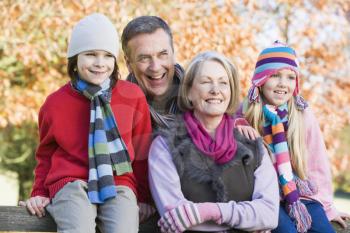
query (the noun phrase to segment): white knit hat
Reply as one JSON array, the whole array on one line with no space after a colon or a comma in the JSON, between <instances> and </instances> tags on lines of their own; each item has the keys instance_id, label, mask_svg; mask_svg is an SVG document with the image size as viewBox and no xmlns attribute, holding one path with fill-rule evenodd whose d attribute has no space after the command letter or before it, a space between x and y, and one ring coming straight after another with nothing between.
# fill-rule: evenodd
<instances>
[{"instance_id":1,"label":"white knit hat","mask_svg":"<svg viewBox=\"0 0 350 233\"><path fill-rule=\"evenodd\" d=\"M72 57L82 52L92 50L103 50L109 52L117 58L118 54L119 44L119 38L116 30L114 26L110 20L104 15L99 13L95 13L85 17L79 21L73 29L68 47L68 53L67 51L68 58Z\"/></svg>"}]
</instances>

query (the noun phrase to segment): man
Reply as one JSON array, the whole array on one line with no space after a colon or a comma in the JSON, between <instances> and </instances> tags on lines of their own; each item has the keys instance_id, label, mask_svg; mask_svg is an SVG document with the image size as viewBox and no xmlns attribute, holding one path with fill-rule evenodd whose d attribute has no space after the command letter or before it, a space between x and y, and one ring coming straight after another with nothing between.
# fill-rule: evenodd
<instances>
[{"instance_id":1,"label":"man","mask_svg":"<svg viewBox=\"0 0 350 233\"><path fill-rule=\"evenodd\" d=\"M175 59L172 33L166 22L160 18L155 16L142 16L134 19L127 24L122 33L122 47L124 52L124 56L129 71L128 80L139 85L145 93L150 109L152 120L153 129L160 127L167 127L167 121L173 119L173 115L179 111L177 105L177 98L178 88L184 72L180 65L175 64ZM140 211L140 222L144 222L140 227L140 232L159 232L157 225L159 215L154 215L152 218L145 222L155 211L154 208L144 203L139 203Z\"/></svg>"},{"instance_id":2,"label":"man","mask_svg":"<svg viewBox=\"0 0 350 233\"><path fill-rule=\"evenodd\" d=\"M177 103L177 94L180 81L182 79L184 72L180 65L175 64L175 58L172 33L166 22L160 18L155 16L141 16L130 21L123 30L122 37L122 46L128 69L130 73L127 78L130 81L136 83L141 87L145 94L150 108L154 128L167 126L167 121L172 119L174 114L178 112Z\"/></svg>"}]
</instances>

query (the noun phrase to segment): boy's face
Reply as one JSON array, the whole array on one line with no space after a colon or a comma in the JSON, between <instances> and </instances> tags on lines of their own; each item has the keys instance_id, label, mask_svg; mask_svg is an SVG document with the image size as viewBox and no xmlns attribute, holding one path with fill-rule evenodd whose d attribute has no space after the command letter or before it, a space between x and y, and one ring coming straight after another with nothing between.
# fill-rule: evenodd
<instances>
[{"instance_id":1,"label":"boy's face","mask_svg":"<svg viewBox=\"0 0 350 233\"><path fill-rule=\"evenodd\" d=\"M93 50L87 51L78 54L77 61L77 66L79 77L84 80L92 84L99 85L103 83L106 79L110 77L114 70L115 58L112 54L102 50Z\"/></svg>"}]
</instances>

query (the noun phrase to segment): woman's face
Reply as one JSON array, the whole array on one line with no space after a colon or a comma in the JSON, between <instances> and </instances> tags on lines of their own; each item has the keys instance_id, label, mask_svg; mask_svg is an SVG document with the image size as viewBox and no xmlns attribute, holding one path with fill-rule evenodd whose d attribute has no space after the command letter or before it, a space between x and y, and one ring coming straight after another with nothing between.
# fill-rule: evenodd
<instances>
[{"instance_id":1,"label":"woman's face","mask_svg":"<svg viewBox=\"0 0 350 233\"><path fill-rule=\"evenodd\" d=\"M113 55L105 51L101 50L93 50L89 51L83 52L78 55L77 62L77 67L80 78L92 84L99 85L103 83L106 79L110 77L114 69L115 59Z\"/></svg>"},{"instance_id":2,"label":"woman's face","mask_svg":"<svg viewBox=\"0 0 350 233\"><path fill-rule=\"evenodd\" d=\"M195 116L202 118L215 117L222 116L226 111L230 102L231 94L230 84L228 76L226 71L224 67L219 63L215 61L205 61L202 65L196 77L194 78L192 86L189 91L189 98L192 102Z\"/></svg>"},{"instance_id":3,"label":"woman's face","mask_svg":"<svg viewBox=\"0 0 350 233\"><path fill-rule=\"evenodd\" d=\"M262 87L262 93L266 102L271 105L278 106L279 106L287 102L293 95L293 93L296 87L297 76L295 72L291 70L287 69L282 69L275 74L271 76L270 77Z\"/></svg>"}]
</instances>

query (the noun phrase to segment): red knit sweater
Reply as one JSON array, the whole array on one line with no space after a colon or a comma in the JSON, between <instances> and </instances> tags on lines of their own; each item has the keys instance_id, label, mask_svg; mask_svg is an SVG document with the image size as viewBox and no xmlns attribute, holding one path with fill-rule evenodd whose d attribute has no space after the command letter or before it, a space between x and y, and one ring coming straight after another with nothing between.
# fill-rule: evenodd
<instances>
[{"instance_id":1,"label":"red knit sweater","mask_svg":"<svg viewBox=\"0 0 350 233\"><path fill-rule=\"evenodd\" d=\"M39 123L40 143L36 153L37 165L35 169L35 179L31 196L41 196L53 198L58 191L67 183L76 180L82 180L87 181L88 177L88 141L90 114L90 101L72 88L70 84L66 84L55 92L48 96L39 113ZM125 81L119 80L112 92L111 106L114 113L120 134L126 145L132 162L133 172L119 176L114 176L116 185L125 185L131 188L137 196L139 202L151 202L151 196L149 191L148 182L147 159L151 133L151 127L150 116L147 103L143 93L139 87L131 83Z\"/></svg>"}]
</instances>

